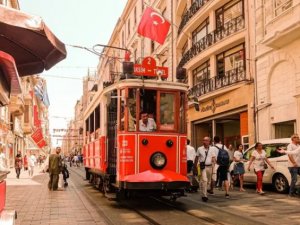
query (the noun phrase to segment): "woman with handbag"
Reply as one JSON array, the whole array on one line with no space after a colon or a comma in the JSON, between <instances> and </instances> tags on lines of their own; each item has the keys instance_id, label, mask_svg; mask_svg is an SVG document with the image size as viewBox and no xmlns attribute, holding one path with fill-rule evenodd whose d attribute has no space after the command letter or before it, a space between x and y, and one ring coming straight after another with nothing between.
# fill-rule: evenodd
<instances>
[{"instance_id":1,"label":"woman with handbag","mask_svg":"<svg viewBox=\"0 0 300 225\"><path fill-rule=\"evenodd\" d=\"M263 145L259 142L258 141L255 145L255 149L252 153L249 164L248 169L248 171L250 171L250 167L254 161L254 172L255 172L257 177L256 192L259 194L265 194L262 189L262 184L264 171L268 168L267 163L274 171L274 167L273 166L268 159L266 155L266 153L263 149Z\"/></svg>"},{"instance_id":2,"label":"woman with handbag","mask_svg":"<svg viewBox=\"0 0 300 225\"><path fill-rule=\"evenodd\" d=\"M243 146L241 143L238 147L238 149L234 152L233 159L234 163L235 161L234 168L234 179L235 181L238 177L240 184L240 191L243 192L245 191L243 187L243 182L245 170L244 168L244 164L245 160L243 158Z\"/></svg>"}]
</instances>

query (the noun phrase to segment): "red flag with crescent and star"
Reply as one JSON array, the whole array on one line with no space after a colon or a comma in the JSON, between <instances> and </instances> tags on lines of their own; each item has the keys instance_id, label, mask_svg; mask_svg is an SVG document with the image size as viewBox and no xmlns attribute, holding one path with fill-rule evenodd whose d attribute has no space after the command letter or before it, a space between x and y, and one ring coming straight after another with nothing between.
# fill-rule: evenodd
<instances>
[{"instance_id":1,"label":"red flag with crescent and star","mask_svg":"<svg viewBox=\"0 0 300 225\"><path fill-rule=\"evenodd\" d=\"M162 44L164 43L168 33L169 32L170 24L163 16L149 7L148 6L145 10L140 22L138 28L137 32L141 35L159 43Z\"/></svg>"}]
</instances>

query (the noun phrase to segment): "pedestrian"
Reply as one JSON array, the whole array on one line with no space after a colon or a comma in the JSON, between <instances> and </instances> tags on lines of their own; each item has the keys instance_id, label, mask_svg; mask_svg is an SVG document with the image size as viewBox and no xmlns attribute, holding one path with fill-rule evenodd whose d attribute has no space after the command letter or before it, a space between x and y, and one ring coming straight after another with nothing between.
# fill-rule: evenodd
<instances>
[{"instance_id":1,"label":"pedestrian","mask_svg":"<svg viewBox=\"0 0 300 225\"><path fill-rule=\"evenodd\" d=\"M232 144L229 144L228 149L229 156L230 162L231 164L234 160L233 159L234 155L235 149L234 149Z\"/></svg>"},{"instance_id":2,"label":"pedestrian","mask_svg":"<svg viewBox=\"0 0 300 225\"><path fill-rule=\"evenodd\" d=\"M78 156L75 154L73 159L74 161L75 166L78 167Z\"/></svg>"},{"instance_id":3,"label":"pedestrian","mask_svg":"<svg viewBox=\"0 0 300 225\"><path fill-rule=\"evenodd\" d=\"M28 169L28 159L26 153L23 158L23 161L24 171L27 171Z\"/></svg>"},{"instance_id":4,"label":"pedestrian","mask_svg":"<svg viewBox=\"0 0 300 225\"><path fill-rule=\"evenodd\" d=\"M67 179L69 178L69 172L67 167L67 163L66 159L64 159L62 165L62 170L64 185L64 187L67 187L68 185Z\"/></svg>"},{"instance_id":5,"label":"pedestrian","mask_svg":"<svg viewBox=\"0 0 300 225\"><path fill-rule=\"evenodd\" d=\"M19 150L15 158L15 166L16 176L19 180L20 176L22 167L22 156L20 151Z\"/></svg>"},{"instance_id":6,"label":"pedestrian","mask_svg":"<svg viewBox=\"0 0 300 225\"><path fill-rule=\"evenodd\" d=\"M230 164L230 159L229 155L228 150L224 144L222 144L219 136L215 136L214 139L214 144L213 149L215 152L215 153L217 160L218 169L214 171L217 172L219 175L218 183L221 187L224 181L225 193L225 197L228 198L229 198L229 179L228 172ZM209 193L213 194L213 184L212 187Z\"/></svg>"},{"instance_id":7,"label":"pedestrian","mask_svg":"<svg viewBox=\"0 0 300 225\"><path fill-rule=\"evenodd\" d=\"M197 172L197 165L199 161L201 171L200 182L202 198L202 201L207 202L208 200L207 194L208 186L209 188L212 180L212 175L214 166L216 161L216 157L215 152L210 145L210 138L208 137L204 137L203 140L203 146L199 147L197 151L194 163L194 170L196 174Z\"/></svg>"},{"instance_id":8,"label":"pedestrian","mask_svg":"<svg viewBox=\"0 0 300 225\"><path fill-rule=\"evenodd\" d=\"M244 170L244 164L245 160L243 158L243 145L241 144L239 145L238 146L237 151L234 152L233 161L235 162L234 167L234 182L237 179L239 179L240 187L240 191L243 192L246 190L243 188L245 168Z\"/></svg>"},{"instance_id":9,"label":"pedestrian","mask_svg":"<svg viewBox=\"0 0 300 225\"><path fill-rule=\"evenodd\" d=\"M35 156L31 150L31 154L28 161L29 166L29 170L28 173L29 171L29 176L32 177L34 172L34 168L37 161L36 157Z\"/></svg>"},{"instance_id":10,"label":"pedestrian","mask_svg":"<svg viewBox=\"0 0 300 225\"><path fill-rule=\"evenodd\" d=\"M274 171L274 168L266 156L266 152L263 149L263 145L259 142L258 141L255 145L255 149L252 153L248 167L248 171L250 171L250 168L253 162L254 162L254 171L257 177L256 191L257 193L262 195L266 193L263 191L263 187L262 183L263 177L265 171L268 167L268 164Z\"/></svg>"},{"instance_id":11,"label":"pedestrian","mask_svg":"<svg viewBox=\"0 0 300 225\"><path fill-rule=\"evenodd\" d=\"M287 151L281 151L281 153L289 154L288 155L288 168L291 175L291 182L289 192L289 197L294 197L298 194L296 194L296 190L297 176L300 175L300 151L299 138L298 134L293 134L291 137L291 142L287 147Z\"/></svg>"},{"instance_id":12,"label":"pedestrian","mask_svg":"<svg viewBox=\"0 0 300 225\"><path fill-rule=\"evenodd\" d=\"M192 172L195 158L196 157L196 153L195 148L190 145L190 141L191 140L187 139L187 172L188 174Z\"/></svg>"},{"instance_id":13,"label":"pedestrian","mask_svg":"<svg viewBox=\"0 0 300 225\"><path fill-rule=\"evenodd\" d=\"M3 148L2 143L0 143L0 171L7 171L6 157L5 156Z\"/></svg>"},{"instance_id":14,"label":"pedestrian","mask_svg":"<svg viewBox=\"0 0 300 225\"><path fill-rule=\"evenodd\" d=\"M56 148L56 153L50 155L49 158L49 175L50 177L48 185L49 190L51 190L56 191L58 188L59 175L61 171L61 167L62 165L60 153L61 152L61 148L59 147Z\"/></svg>"}]
</instances>

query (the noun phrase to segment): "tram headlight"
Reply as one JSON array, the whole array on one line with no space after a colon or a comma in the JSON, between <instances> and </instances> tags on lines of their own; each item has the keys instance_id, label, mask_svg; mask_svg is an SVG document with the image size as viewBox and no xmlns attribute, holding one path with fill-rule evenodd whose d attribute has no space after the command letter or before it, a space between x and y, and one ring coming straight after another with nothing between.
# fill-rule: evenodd
<instances>
[{"instance_id":1,"label":"tram headlight","mask_svg":"<svg viewBox=\"0 0 300 225\"><path fill-rule=\"evenodd\" d=\"M157 152L153 154L150 158L150 162L151 166L155 169L163 169L165 166L167 162L167 158L166 158L165 154L164 154L161 152Z\"/></svg>"}]
</instances>

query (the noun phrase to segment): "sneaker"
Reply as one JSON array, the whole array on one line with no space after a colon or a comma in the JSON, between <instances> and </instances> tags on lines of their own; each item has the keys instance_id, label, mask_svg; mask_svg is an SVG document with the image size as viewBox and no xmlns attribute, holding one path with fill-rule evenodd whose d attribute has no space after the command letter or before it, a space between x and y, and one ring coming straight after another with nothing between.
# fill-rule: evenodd
<instances>
[{"instance_id":1,"label":"sneaker","mask_svg":"<svg viewBox=\"0 0 300 225\"><path fill-rule=\"evenodd\" d=\"M225 198L228 199L230 198L229 194L225 194Z\"/></svg>"},{"instance_id":2,"label":"sneaker","mask_svg":"<svg viewBox=\"0 0 300 225\"><path fill-rule=\"evenodd\" d=\"M297 197L297 195L293 193L292 193L288 195L289 198L293 198Z\"/></svg>"},{"instance_id":3,"label":"sneaker","mask_svg":"<svg viewBox=\"0 0 300 225\"><path fill-rule=\"evenodd\" d=\"M209 201L208 200L208 198L206 197L202 197L202 201L205 202Z\"/></svg>"},{"instance_id":4,"label":"sneaker","mask_svg":"<svg viewBox=\"0 0 300 225\"><path fill-rule=\"evenodd\" d=\"M262 191L261 191L259 192L258 193L258 194L263 195L266 193Z\"/></svg>"},{"instance_id":5,"label":"sneaker","mask_svg":"<svg viewBox=\"0 0 300 225\"><path fill-rule=\"evenodd\" d=\"M207 190L207 193L211 194L209 195L214 195L214 192L211 190Z\"/></svg>"}]
</instances>

